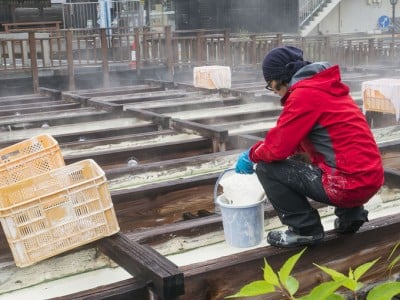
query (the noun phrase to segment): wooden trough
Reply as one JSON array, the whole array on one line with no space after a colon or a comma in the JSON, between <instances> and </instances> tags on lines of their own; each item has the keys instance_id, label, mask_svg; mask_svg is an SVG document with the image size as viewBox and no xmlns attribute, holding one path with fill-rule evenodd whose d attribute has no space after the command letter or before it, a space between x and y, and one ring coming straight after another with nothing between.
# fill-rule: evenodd
<instances>
[{"instance_id":1,"label":"wooden trough","mask_svg":"<svg viewBox=\"0 0 400 300\"><path fill-rule=\"evenodd\" d=\"M41 126L46 121L50 125L49 130L59 142L67 163L92 157L105 169L121 229L120 233L27 268L16 271L4 235L0 234L0 263L5 274L12 273L22 277L11 277L0 285L0 293L12 292L11 282L23 277L23 273L35 272L52 263L63 269L63 276L78 276L77 272L67 270L71 259L81 260L89 254L91 263L86 262L93 272L103 269L124 270L127 274L113 282L54 297L60 299L220 299L238 291L239 287L250 281L262 278L261 268L265 257L276 270L290 256L301 249L283 250L270 247L264 243L251 249L233 249L225 243L222 228L221 216L214 212L213 190L217 178L222 171L233 166L239 153L261 138L276 119L279 109L269 96L252 100L235 92L214 93L199 90L187 92L168 87L164 83L152 90L153 85L114 89L89 90L63 94L62 101L78 102L81 108L73 109L75 117L63 116L62 110L49 114L26 113L20 116L27 122L34 124L31 128L22 130L15 129L0 141L1 146L8 145L44 130ZM395 211L400 180L398 160L398 127L391 127L375 133L387 168L385 187L371 206L371 212L376 208L376 215L371 213L371 221L353 236L338 236L331 230L332 210L322 205L316 205L327 224L327 236L320 245L307 250L295 270L295 276L299 279L302 293L326 278L313 267L312 263L331 266L344 273L349 268L388 254L399 239L396 228L400 220L400 215ZM274 212L268 204L265 209L266 231L280 226ZM367 279L371 282L377 281L384 268L383 262ZM0 119L0 125L7 127L18 122L9 118ZM96 129L90 128L88 119L104 124ZM15 289L27 287L29 283L22 279ZM136 158L138 165L126 164L130 158ZM132 123L126 126L116 122L122 119ZM213 107L208 113L202 100ZM221 248L226 252L222 255L212 253ZM280 295L274 295L267 299L281 299ZM70 125L77 129L60 130ZM38 278L34 284L42 283Z\"/></svg>"}]
</instances>

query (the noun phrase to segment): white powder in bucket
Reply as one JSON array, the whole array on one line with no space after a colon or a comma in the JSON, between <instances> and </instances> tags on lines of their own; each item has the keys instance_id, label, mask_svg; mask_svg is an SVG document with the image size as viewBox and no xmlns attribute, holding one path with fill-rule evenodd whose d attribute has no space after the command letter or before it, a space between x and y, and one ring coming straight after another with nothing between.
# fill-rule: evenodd
<instances>
[{"instance_id":1,"label":"white powder in bucket","mask_svg":"<svg viewBox=\"0 0 400 300\"><path fill-rule=\"evenodd\" d=\"M264 190L255 173L251 174L240 174L233 172L229 172L224 175L221 179L219 183L222 186L224 198L226 199L228 204L235 206L246 205L256 203L261 201L265 198L265 194Z\"/></svg>"}]
</instances>

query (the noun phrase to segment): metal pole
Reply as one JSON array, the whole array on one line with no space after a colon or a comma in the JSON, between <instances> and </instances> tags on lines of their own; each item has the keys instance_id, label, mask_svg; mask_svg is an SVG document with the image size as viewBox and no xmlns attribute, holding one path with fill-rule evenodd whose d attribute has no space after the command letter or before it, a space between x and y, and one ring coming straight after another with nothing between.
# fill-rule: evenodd
<instances>
[{"instance_id":1,"label":"metal pole","mask_svg":"<svg viewBox=\"0 0 400 300\"><path fill-rule=\"evenodd\" d=\"M150 28L151 24L151 0L148 0L147 3L148 4L147 9L147 24Z\"/></svg>"},{"instance_id":2,"label":"metal pole","mask_svg":"<svg viewBox=\"0 0 400 300\"><path fill-rule=\"evenodd\" d=\"M390 2L392 6L392 40L391 47L392 49L391 53L391 57L394 58L395 50L394 36L395 32L395 7L398 1L399 0L390 0Z\"/></svg>"},{"instance_id":3,"label":"metal pole","mask_svg":"<svg viewBox=\"0 0 400 300\"><path fill-rule=\"evenodd\" d=\"M392 4L392 50L391 55L393 59L394 57L395 48L394 39L395 23L395 4Z\"/></svg>"}]
</instances>

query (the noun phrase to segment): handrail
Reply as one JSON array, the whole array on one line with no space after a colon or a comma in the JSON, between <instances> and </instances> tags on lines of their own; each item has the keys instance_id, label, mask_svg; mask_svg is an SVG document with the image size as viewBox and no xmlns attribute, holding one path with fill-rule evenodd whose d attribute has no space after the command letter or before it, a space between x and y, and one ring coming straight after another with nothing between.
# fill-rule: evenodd
<instances>
[{"instance_id":1,"label":"handrail","mask_svg":"<svg viewBox=\"0 0 400 300\"><path fill-rule=\"evenodd\" d=\"M299 26L302 27L315 15L315 13L319 11L328 1L326 0L300 0L299 9Z\"/></svg>"}]
</instances>

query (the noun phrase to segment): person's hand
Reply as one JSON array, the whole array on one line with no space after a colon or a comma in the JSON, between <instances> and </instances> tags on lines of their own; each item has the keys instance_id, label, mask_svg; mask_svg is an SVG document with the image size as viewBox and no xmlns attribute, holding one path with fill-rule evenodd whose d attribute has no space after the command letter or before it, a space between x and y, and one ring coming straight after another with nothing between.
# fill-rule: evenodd
<instances>
[{"instance_id":1,"label":"person's hand","mask_svg":"<svg viewBox=\"0 0 400 300\"><path fill-rule=\"evenodd\" d=\"M246 151L240 154L235 167L235 171L236 173L245 174L252 174L254 171L253 167L254 163L250 160L249 155L249 150Z\"/></svg>"}]
</instances>

